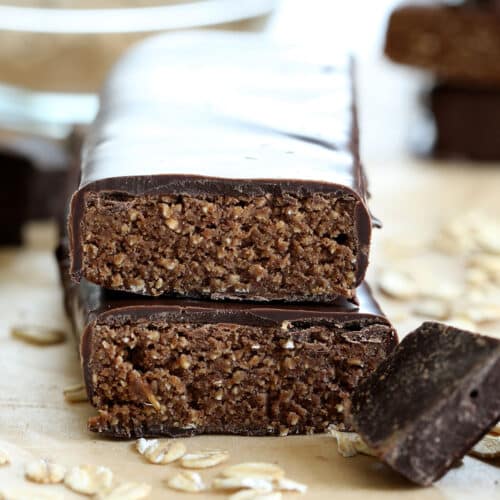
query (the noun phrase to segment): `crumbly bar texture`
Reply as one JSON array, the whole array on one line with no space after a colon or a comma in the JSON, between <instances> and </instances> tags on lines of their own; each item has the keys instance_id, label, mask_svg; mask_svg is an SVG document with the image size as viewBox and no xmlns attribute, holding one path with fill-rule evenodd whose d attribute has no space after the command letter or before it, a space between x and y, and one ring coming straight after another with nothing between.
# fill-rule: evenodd
<instances>
[{"instance_id":1,"label":"crumbly bar texture","mask_svg":"<svg viewBox=\"0 0 500 500\"><path fill-rule=\"evenodd\" d=\"M457 83L469 83L482 86L497 86L500 82L500 67L498 63L500 56L500 24L497 12L493 11L493 6L486 8L476 6L416 5L404 5L396 9L391 15L387 31L385 50L387 56L396 62L429 70L444 78Z\"/></svg>"},{"instance_id":2,"label":"crumbly bar texture","mask_svg":"<svg viewBox=\"0 0 500 500\"><path fill-rule=\"evenodd\" d=\"M405 338L401 343L376 371L364 380L353 393L351 404L346 406L349 421L375 453L391 467L417 484L428 485L439 478L467 453L472 447L500 418L500 396L498 390L500 382L500 340L474 334L439 323L427 322Z\"/></svg>"},{"instance_id":3,"label":"crumbly bar texture","mask_svg":"<svg viewBox=\"0 0 500 500\"><path fill-rule=\"evenodd\" d=\"M90 430L117 438L130 438L142 436L168 436L216 433L251 435L280 435L324 432L331 423L343 426L343 405L361 379L375 369L394 347L393 329L388 325L367 319L346 322L340 325L329 322L285 322L280 326L267 327L225 323L167 323L159 321L113 317L90 325L84 336L83 363L90 400L98 410L98 415L89 419Z\"/></svg>"},{"instance_id":4,"label":"crumbly bar texture","mask_svg":"<svg viewBox=\"0 0 500 500\"><path fill-rule=\"evenodd\" d=\"M305 197L291 194L234 197L222 195L132 196L111 192L87 192L85 198L82 225L83 252L82 259L83 276L90 281L108 288L155 296L167 294L190 297L231 298L251 298L255 300L296 300L327 301L340 296L351 298L355 296L358 243L355 227L356 199L346 194L315 193Z\"/></svg>"}]
</instances>

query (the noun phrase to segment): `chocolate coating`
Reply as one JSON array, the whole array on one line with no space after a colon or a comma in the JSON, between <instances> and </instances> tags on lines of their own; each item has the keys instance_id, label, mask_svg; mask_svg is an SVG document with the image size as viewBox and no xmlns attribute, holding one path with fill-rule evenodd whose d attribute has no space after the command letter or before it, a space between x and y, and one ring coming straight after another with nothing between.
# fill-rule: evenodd
<instances>
[{"instance_id":1,"label":"chocolate coating","mask_svg":"<svg viewBox=\"0 0 500 500\"><path fill-rule=\"evenodd\" d=\"M385 324L389 324L372 295L371 291L365 282L358 290L359 307L348 301L340 298L337 304L320 306L312 305L260 305L249 302L224 302L171 299L166 298L144 299L120 292L105 290L82 279L79 289L75 284L74 289L79 291L78 303L86 323L93 321L97 317L104 318L109 316L161 318L162 320L179 322L196 321L213 323L226 321L257 326L266 326L281 325L282 321L321 320L342 322L361 319L377 320Z\"/></svg>"},{"instance_id":2,"label":"chocolate coating","mask_svg":"<svg viewBox=\"0 0 500 500\"><path fill-rule=\"evenodd\" d=\"M359 157L359 142L351 62L347 56L334 56L329 49L323 53L312 53L296 47L277 47L252 35L207 32L162 36L151 39L133 49L115 68L103 90L100 112L89 136L84 152L80 187L72 201L69 225L72 260L71 273L75 280L82 278L82 220L86 194L108 192L137 197L148 195L240 195L259 196L291 193L306 197L315 193L337 193L351 196L355 201L355 232L359 245L355 272L357 285L362 282L367 266L372 222L366 203L367 196L366 181Z\"/></svg>"},{"instance_id":3,"label":"chocolate coating","mask_svg":"<svg viewBox=\"0 0 500 500\"><path fill-rule=\"evenodd\" d=\"M500 341L494 338L482 336L437 323L426 322L414 332L408 335L386 360L354 390L349 414L352 425L379 457L391 467L415 483L428 486L447 472L500 418L500 396L498 390L500 382Z\"/></svg>"}]
</instances>

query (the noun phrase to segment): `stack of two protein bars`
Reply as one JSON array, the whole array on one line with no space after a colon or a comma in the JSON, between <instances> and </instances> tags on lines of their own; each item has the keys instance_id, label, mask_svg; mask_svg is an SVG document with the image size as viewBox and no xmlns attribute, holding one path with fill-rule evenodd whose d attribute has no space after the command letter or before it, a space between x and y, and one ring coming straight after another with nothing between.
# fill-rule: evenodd
<instances>
[{"instance_id":1,"label":"stack of two protein bars","mask_svg":"<svg viewBox=\"0 0 500 500\"><path fill-rule=\"evenodd\" d=\"M102 94L100 111L84 148L80 187L73 197L69 222L71 280L65 276L66 304L80 338L81 359L89 398L99 413L88 422L90 430L116 437L226 433L249 435L278 435L323 432L333 423L343 428L343 406L362 377L372 372L396 345L395 332L362 282L367 265L372 221L366 203L366 182L359 158L358 134L351 59L275 46L251 35L196 34L169 35L146 41L124 57L109 78Z\"/></svg>"}]
</instances>

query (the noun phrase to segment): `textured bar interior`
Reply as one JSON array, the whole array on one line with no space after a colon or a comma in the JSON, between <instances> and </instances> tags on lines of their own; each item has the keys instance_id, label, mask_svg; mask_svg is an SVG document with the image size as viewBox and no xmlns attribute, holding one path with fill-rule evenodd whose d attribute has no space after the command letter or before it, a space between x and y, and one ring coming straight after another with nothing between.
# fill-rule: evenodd
<instances>
[{"instance_id":1,"label":"textured bar interior","mask_svg":"<svg viewBox=\"0 0 500 500\"><path fill-rule=\"evenodd\" d=\"M106 193L87 193L82 231L84 235L83 260L86 278L111 289L124 289L148 295L174 293L181 296L238 297L251 296L255 299L266 300L274 299L324 301L340 296L353 297L356 278L355 274L358 243L353 229L355 201L352 197L321 194L304 197L289 194L254 197L246 196L123 196Z\"/></svg>"},{"instance_id":2,"label":"textured bar interior","mask_svg":"<svg viewBox=\"0 0 500 500\"><path fill-rule=\"evenodd\" d=\"M88 345L84 354L92 400L100 414L89 420L90 430L126 438L148 435L176 435L206 433L229 433L249 435L298 434L325 431L330 424L342 425L344 403L360 379L373 371L392 348L392 330L388 325L367 319L336 324L328 321L283 322L280 326L265 327L230 323L174 323L143 318L131 320L116 317L98 321L86 331Z\"/></svg>"}]
</instances>

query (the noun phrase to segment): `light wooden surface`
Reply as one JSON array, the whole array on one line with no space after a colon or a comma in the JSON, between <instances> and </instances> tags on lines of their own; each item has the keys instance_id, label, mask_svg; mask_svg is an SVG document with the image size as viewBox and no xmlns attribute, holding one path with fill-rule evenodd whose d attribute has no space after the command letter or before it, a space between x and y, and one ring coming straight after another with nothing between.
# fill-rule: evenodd
<instances>
[{"instance_id":1,"label":"light wooden surface","mask_svg":"<svg viewBox=\"0 0 500 500\"><path fill-rule=\"evenodd\" d=\"M225 498L221 493L192 495L172 492L166 488L165 481L180 469L176 465L158 466L147 464L132 448L131 443L102 440L86 431L86 418L95 412L88 403L69 405L63 400L62 389L81 380L76 348L70 337L66 343L51 347L38 347L25 344L12 338L9 333L11 325L18 323L42 324L68 328L63 312L55 264L50 249L50 231L44 230L22 249L5 249L0 252L0 446L9 452L13 463L0 469L0 486L27 485L23 478L23 464L33 457L51 458L68 466L89 463L109 466L120 480L146 481L154 486L152 499ZM411 125L410 104L414 86L402 72L370 56L362 60L360 69L364 160L367 166L373 198L371 205L374 213L384 221L384 229L375 232L370 277L375 282L380 268L391 264L383 249L383 240L401 236L427 236L444 221L467 208L486 208L500 212L500 165L490 167L454 163L445 165L413 159L404 152L404 131ZM337 452L334 440L326 435L301 437L273 438L252 438L213 436L190 438L185 441L189 450L213 447L228 449L231 455L230 463L245 461L270 461L282 465L290 478L306 483L310 487L307 494L286 493L283 498L363 500L368 497L372 499L424 500L431 499L500 499L500 461L488 462L468 457L433 487L423 489L412 486L371 457L342 458ZM402 335L421 322L419 318L402 316L402 304L382 299L383 307ZM33 491L50 491L63 493L65 498L76 498L61 486L33 486ZM202 473L207 480L214 476L220 467ZM442 278L447 279L449 270L442 266ZM425 264L427 255L415 257ZM490 325L490 334L500 330Z\"/></svg>"}]
</instances>

